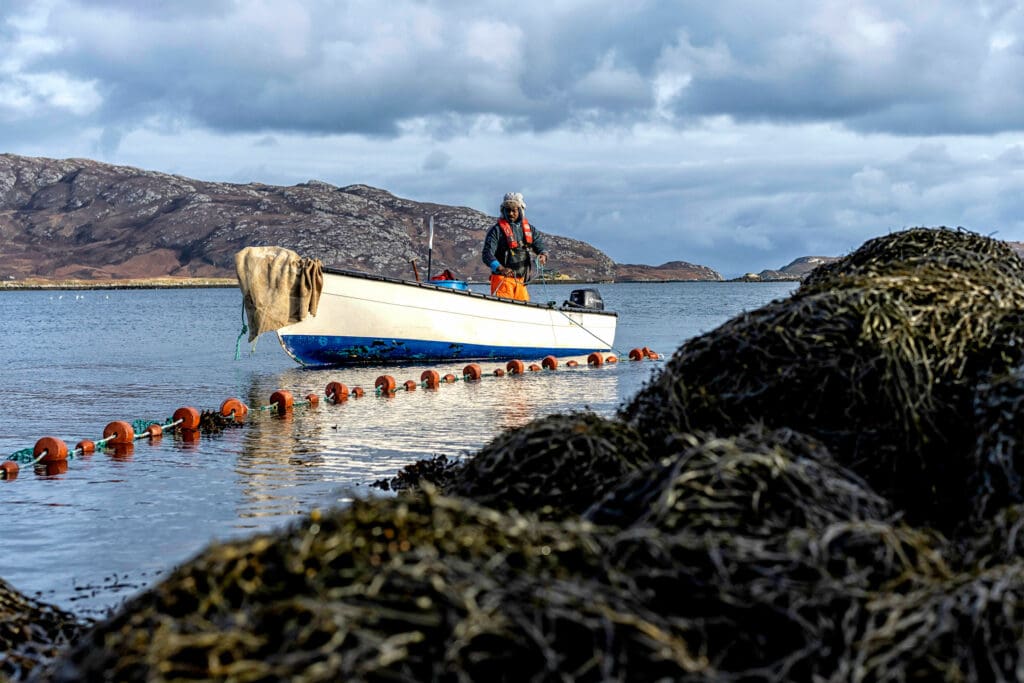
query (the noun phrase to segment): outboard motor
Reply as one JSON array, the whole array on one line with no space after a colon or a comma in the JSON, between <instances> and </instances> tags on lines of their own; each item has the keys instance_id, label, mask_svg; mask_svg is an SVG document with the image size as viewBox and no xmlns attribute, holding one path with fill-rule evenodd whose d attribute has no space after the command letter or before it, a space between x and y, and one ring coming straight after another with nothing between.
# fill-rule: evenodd
<instances>
[{"instance_id":1,"label":"outboard motor","mask_svg":"<svg viewBox=\"0 0 1024 683\"><path fill-rule=\"evenodd\" d=\"M599 292L595 289L579 289L571 291L569 300L562 304L567 307L582 308L587 308L597 310L604 310L603 301Z\"/></svg>"}]
</instances>

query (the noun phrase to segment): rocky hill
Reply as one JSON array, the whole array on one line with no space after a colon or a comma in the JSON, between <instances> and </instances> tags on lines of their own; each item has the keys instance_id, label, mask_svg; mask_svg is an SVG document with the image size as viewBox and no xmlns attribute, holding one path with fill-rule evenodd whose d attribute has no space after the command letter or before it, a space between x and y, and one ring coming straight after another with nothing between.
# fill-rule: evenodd
<instances>
[{"instance_id":1,"label":"rocky hill","mask_svg":"<svg viewBox=\"0 0 1024 683\"><path fill-rule=\"evenodd\" d=\"M769 269L763 270L759 273L749 273L738 279L748 281L797 281L802 279L817 266L838 260L838 257L808 256L799 258L778 270Z\"/></svg>"},{"instance_id":2,"label":"rocky hill","mask_svg":"<svg viewBox=\"0 0 1024 683\"><path fill-rule=\"evenodd\" d=\"M185 177L79 159L60 160L0 155L0 280L192 277L234 277L234 254L245 246L279 245L334 266L411 279L414 258L423 277L427 267L428 217L435 216L433 272L448 268L461 279L486 280L488 273L479 256L481 241L495 219L473 209L410 201L365 185L343 187L312 181L289 187L197 181ZM549 245L549 269L563 278L592 281L613 280L616 266L609 257L589 244L554 234L549 226L541 226Z\"/></svg>"},{"instance_id":3,"label":"rocky hill","mask_svg":"<svg viewBox=\"0 0 1024 683\"><path fill-rule=\"evenodd\" d=\"M637 264L615 264L615 281L630 282L673 281L689 281L706 280L719 281L723 279L719 273L708 267L681 261L673 261L657 266Z\"/></svg>"}]
</instances>

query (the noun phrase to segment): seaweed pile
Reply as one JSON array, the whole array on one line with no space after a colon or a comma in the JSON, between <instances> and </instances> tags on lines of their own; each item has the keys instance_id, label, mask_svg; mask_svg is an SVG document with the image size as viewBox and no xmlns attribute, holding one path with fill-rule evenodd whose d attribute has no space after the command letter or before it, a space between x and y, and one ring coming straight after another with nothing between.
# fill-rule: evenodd
<instances>
[{"instance_id":1,"label":"seaweed pile","mask_svg":"<svg viewBox=\"0 0 1024 683\"><path fill-rule=\"evenodd\" d=\"M1024 664L1024 467L1017 408L1024 399L1024 263L1003 243L962 230L916 228L882 237L811 275L792 296L741 316L681 346L659 374L612 420L585 413L549 416L502 435L458 467L446 459L420 462L396 478L400 494L316 513L286 531L212 546L78 640L75 647L37 674L40 680L369 680L794 681L1019 680Z\"/></svg>"},{"instance_id":2,"label":"seaweed pile","mask_svg":"<svg viewBox=\"0 0 1024 683\"><path fill-rule=\"evenodd\" d=\"M18 593L6 582L0 579L0 680L21 680L39 666L48 662L84 631L88 627L71 614Z\"/></svg>"}]
</instances>

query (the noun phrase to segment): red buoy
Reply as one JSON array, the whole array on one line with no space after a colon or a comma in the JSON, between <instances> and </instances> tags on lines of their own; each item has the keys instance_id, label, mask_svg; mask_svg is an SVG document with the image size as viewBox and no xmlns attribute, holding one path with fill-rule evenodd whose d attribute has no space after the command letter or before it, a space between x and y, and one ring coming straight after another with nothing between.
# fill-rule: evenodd
<instances>
[{"instance_id":1,"label":"red buoy","mask_svg":"<svg viewBox=\"0 0 1024 683\"><path fill-rule=\"evenodd\" d=\"M81 451L82 454L90 454L95 452L95 443L91 440L83 440L78 442L75 447L76 451Z\"/></svg>"},{"instance_id":2,"label":"red buoy","mask_svg":"<svg viewBox=\"0 0 1024 683\"><path fill-rule=\"evenodd\" d=\"M171 420L175 422L181 420L179 428L183 430L198 430L200 425L200 414L198 410L192 407L185 406L176 410Z\"/></svg>"},{"instance_id":3,"label":"red buoy","mask_svg":"<svg viewBox=\"0 0 1024 683\"><path fill-rule=\"evenodd\" d=\"M149 435L151 439L156 439L162 436L163 432L162 426L157 424L152 424L147 427L146 431Z\"/></svg>"},{"instance_id":4,"label":"red buoy","mask_svg":"<svg viewBox=\"0 0 1024 683\"><path fill-rule=\"evenodd\" d=\"M336 381L332 381L326 385L325 395L335 403L338 403L347 400L349 395L349 391L346 385Z\"/></svg>"},{"instance_id":5,"label":"red buoy","mask_svg":"<svg viewBox=\"0 0 1024 683\"><path fill-rule=\"evenodd\" d=\"M415 391L417 384L415 381L410 379L410 380L405 381L403 385L406 391Z\"/></svg>"},{"instance_id":6,"label":"red buoy","mask_svg":"<svg viewBox=\"0 0 1024 683\"><path fill-rule=\"evenodd\" d=\"M313 393L308 393L305 397L311 407L315 407L318 406L319 398L317 394Z\"/></svg>"},{"instance_id":7,"label":"red buoy","mask_svg":"<svg viewBox=\"0 0 1024 683\"><path fill-rule=\"evenodd\" d=\"M11 480L15 479L17 476L19 471L19 467L17 463L13 461L5 461L0 464L0 479Z\"/></svg>"},{"instance_id":8,"label":"red buoy","mask_svg":"<svg viewBox=\"0 0 1024 683\"><path fill-rule=\"evenodd\" d=\"M220 414L225 417L233 417L236 422L240 423L245 421L248 411L248 407L237 398L231 397L223 402L220 407Z\"/></svg>"},{"instance_id":9,"label":"red buoy","mask_svg":"<svg viewBox=\"0 0 1024 683\"><path fill-rule=\"evenodd\" d=\"M524 363L520 360L509 360L506 366L507 371L511 375L516 375L523 374L525 370Z\"/></svg>"},{"instance_id":10,"label":"red buoy","mask_svg":"<svg viewBox=\"0 0 1024 683\"><path fill-rule=\"evenodd\" d=\"M350 393L352 397L357 398L364 396L364 390L360 387L357 386L352 388Z\"/></svg>"},{"instance_id":11,"label":"red buoy","mask_svg":"<svg viewBox=\"0 0 1024 683\"><path fill-rule=\"evenodd\" d=\"M396 388L396 381L393 376L387 375L382 375L377 378L375 382L375 388L379 390L380 393L389 395L395 392Z\"/></svg>"},{"instance_id":12,"label":"red buoy","mask_svg":"<svg viewBox=\"0 0 1024 683\"><path fill-rule=\"evenodd\" d=\"M48 436L42 438L37 441L34 448L33 457L38 459L42 454L41 462L48 463L66 459L68 452L65 442L57 438Z\"/></svg>"},{"instance_id":13,"label":"red buoy","mask_svg":"<svg viewBox=\"0 0 1024 683\"><path fill-rule=\"evenodd\" d=\"M631 361L639 361L644 359L645 355L641 349L635 348L629 351L629 357Z\"/></svg>"},{"instance_id":14,"label":"red buoy","mask_svg":"<svg viewBox=\"0 0 1024 683\"><path fill-rule=\"evenodd\" d=\"M616 356L612 355L608 355L605 359L605 363L612 364L617 363L618 360Z\"/></svg>"},{"instance_id":15,"label":"red buoy","mask_svg":"<svg viewBox=\"0 0 1024 683\"><path fill-rule=\"evenodd\" d=\"M436 389L440 383L440 376L438 372L434 370L425 370L421 375L421 380L427 388Z\"/></svg>"},{"instance_id":16,"label":"red buoy","mask_svg":"<svg viewBox=\"0 0 1024 683\"><path fill-rule=\"evenodd\" d=\"M597 352L592 352L588 357L588 365L597 366L603 365L604 360L602 355Z\"/></svg>"},{"instance_id":17,"label":"red buoy","mask_svg":"<svg viewBox=\"0 0 1024 683\"><path fill-rule=\"evenodd\" d=\"M578 362L575 360L568 360L566 363L567 367L571 367L574 368L578 366Z\"/></svg>"},{"instance_id":18,"label":"red buoy","mask_svg":"<svg viewBox=\"0 0 1024 683\"><path fill-rule=\"evenodd\" d=\"M542 370L541 366L538 365L534 363L535 364L531 364L528 368L531 372L536 372Z\"/></svg>"},{"instance_id":19,"label":"red buoy","mask_svg":"<svg viewBox=\"0 0 1024 683\"><path fill-rule=\"evenodd\" d=\"M649 347L645 346L641 348L641 351L645 357L649 358L653 352Z\"/></svg>"},{"instance_id":20,"label":"red buoy","mask_svg":"<svg viewBox=\"0 0 1024 683\"><path fill-rule=\"evenodd\" d=\"M542 363L541 364L543 368L549 370L553 370L557 369L558 364L558 360L552 355L548 355L542 359Z\"/></svg>"},{"instance_id":21,"label":"red buoy","mask_svg":"<svg viewBox=\"0 0 1024 683\"><path fill-rule=\"evenodd\" d=\"M124 421L113 421L104 428L103 437L110 445L124 445L133 444L135 435L132 426L128 423ZM178 419L178 413L186 409L182 408L175 415L175 420ZM198 423L198 413L197 415L197 425Z\"/></svg>"},{"instance_id":22,"label":"red buoy","mask_svg":"<svg viewBox=\"0 0 1024 683\"><path fill-rule=\"evenodd\" d=\"M290 391L286 390L277 390L270 396L270 405L277 405L277 414L281 415L290 411L294 404L294 399Z\"/></svg>"},{"instance_id":23,"label":"red buoy","mask_svg":"<svg viewBox=\"0 0 1024 683\"><path fill-rule=\"evenodd\" d=\"M505 370L501 368L496 368L493 372L494 376L499 377L503 377L505 374Z\"/></svg>"},{"instance_id":24,"label":"red buoy","mask_svg":"<svg viewBox=\"0 0 1024 683\"><path fill-rule=\"evenodd\" d=\"M658 353L651 351L648 356L648 358L652 360L656 360L660 358L660 356Z\"/></svg>"},{"instance_id":25,"label":"red buoy","mask_svg":"<svg viewBox=\"0 0 1024 683\"><path fill-rule=\"evenodd\" d=\"M463 376L466 381L475 381L480 379L482 375L482 371L480 365L475 363L470 363L465 366L463 370Z\"/></svg>"},{"instance_id":26,"label":"red buoy","mask_svg":"<svg viewBox=\"0 0 1024 683\"><path fill-rule=\"evenodd\" d=\"M456 375L449 373L443 377L444 382L449 383L453 383L457 381Z\"/></svg>"}]
</instances>

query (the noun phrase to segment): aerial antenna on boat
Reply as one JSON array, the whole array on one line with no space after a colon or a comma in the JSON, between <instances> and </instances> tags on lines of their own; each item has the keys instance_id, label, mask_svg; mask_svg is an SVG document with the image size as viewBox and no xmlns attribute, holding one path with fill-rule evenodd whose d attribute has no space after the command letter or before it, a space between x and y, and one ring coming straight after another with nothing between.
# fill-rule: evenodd
<instances>
[{"instance_id":1,"label":"aerial antenna on boat","mask_svg":"<svg viewBox=\"0 0 1024 683\"><path fill-rule=\"evenodd\" d=\"M428 260L427 281L429 282L431 279L432 253L432 249L434 233L434 217L432 214L429 219L428 255Z\"/></svg>"}]
</instances>

